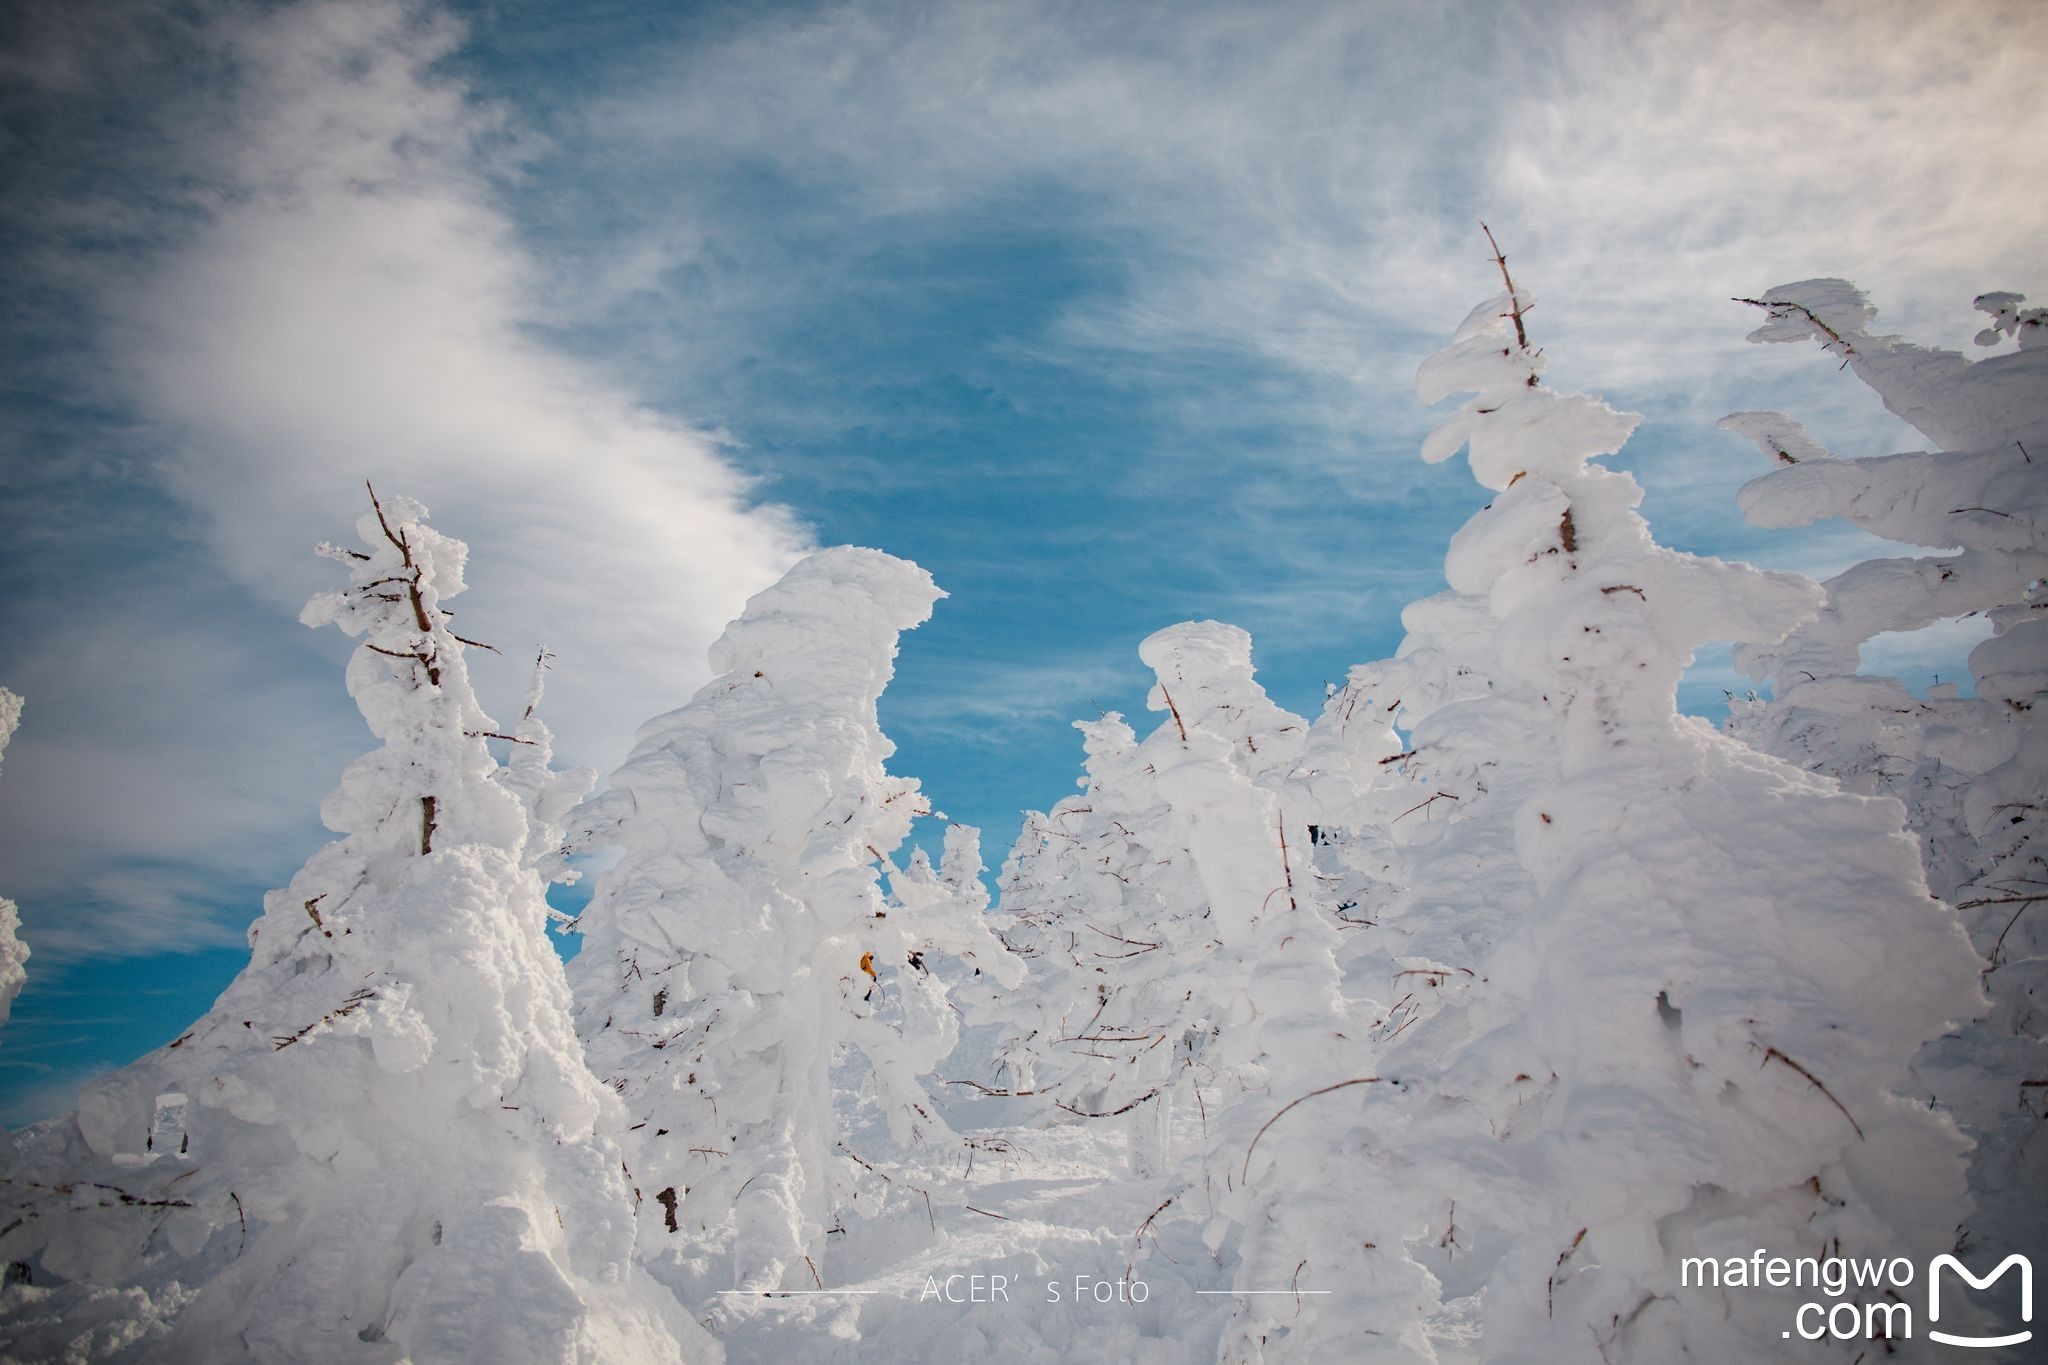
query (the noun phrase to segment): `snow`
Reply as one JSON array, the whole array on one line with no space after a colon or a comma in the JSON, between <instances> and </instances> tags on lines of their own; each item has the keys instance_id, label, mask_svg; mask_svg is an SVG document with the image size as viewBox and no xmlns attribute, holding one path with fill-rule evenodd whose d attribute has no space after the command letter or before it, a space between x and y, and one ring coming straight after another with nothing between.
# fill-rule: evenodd
<instances>
[{"instance_id":1,"label":"snow","mask_svg":"<svg viewBox=\"0 0 2048 1365\"><path fill-rule=\"evenodd\" d=\"M2048 352L2040 347L2042 313L2011 292L1986 294L1974 301L1994 322L1976 340L1987 348L2013 337L2019 348L1977 360L1867 332L1877 312L1853 285L1829 279L1782 286L1762 296L1780 304L1755 341L1817 341L1938 447L1932 451L1793 465L1752 481L1739 494L1744 513L1760 527L1794 526L1836 516L1892 541L1941 551L1928 557L1868 559L1826 582L1827 603L1818 618L1780 642L1738 645L1735 660L1772 693L1733 702L1729 731L1856 791L1901 801L1933 891L1953 906L1972 943L1989 1001L1981 1018L1964 1021L1915 1060L1918 1086L1975 1138L1969 1181L1976 1204L1959 1233L1964 1243L2020 1245L2033 1234L2048 1193L2048 1152L2039 1146L2039 1099L2023 1082L2048 1068L2048 1021L2038 1005L2048 974L2048 931L2031 911L2047 855L2040 847L2040 812L2048 797L2048 743L2037 730L2036 709L2048 691L2048 636L2039 617L2048 570L2048 468L2033 459L2048 428ZM1970 652L1971 698L1950 683L1916 699L1896 678L1865 673L1865 646L1881 633L1914 630L1979 617L1992 632Z\"/></svg>"},{"instance_id":2,"label":"snow","mask_svg":"<svg viewBox=\"0 0 2048 1365\"><path fill-rule=\"evenodd\" d=\"M0 1025L4 1025L9 1017L13 1003L26 981L26 963L31 953L20 937L19 907L10 899L0 895ZM20 695L0 686L0 757L4 757L5 748L19 725L24 703Z\"/></svg>"},{"instance_id":3,"label":"snow","mask_svg":"<svg viewBox=\"0 0 2048 1365\"><path fill-rule=\"evenodd\" d=\"M638 1193L641 1260L690 1302L715 1302L722 1329L762 1301L718 1294L817 1287L834 1265L826 1243L837 1210L855 1196L856 1165L845 1153L830 1075L842 1049L859 1054L893 1149L914 1150L952 1137L918 1080L948 1052L955 1027L932 969L943 956L975 961L1006 981L1020 976L961 888L966 847L956 844L953 888L937 884L925 867L898 875L890 858L928 806L914 781L884 771L893 748L876 723L876 701L892 673L898 634L925 621L940 593L924 570L877 551L846 547L816 552L751 601L710 651L718 675L681 708L648 722L606 793L588 807L577 843L621 851L578 923L586 942L572 965L578 1016L591 1067L624 1098L630 1117L626 1160ZM883 875L903 885L894 899L884 895Z\"/></svg>"},{"instance_id":4,"label":"snow","mask_svg":"<svg viewBox=\"0 0 2048 1365\"><path fill-rule=\"evenodd\" d=\"M357 525L364 550L322 549L349 569L350 586L314 599L303 618L362 639L347 665L348 689L381 745L350 764L322 815L341 838L316 854L251 927L251 961L207 1014L171 1044L86 1086L75 1115L31 1130L8 1161L7 1180L20 1196L0 1256L29 1264L36 1289L0 1305L8 1338L26 1359L63 1354L78 1318L132 1302L141 1328L100 1336L91 1358L413 1361L473 1359L550 1362L710 1358L717 1353L671 1297L633 1269L631 1194L618 1159L622 1109L583 1064L559 961L545 940L543 887L526 853L530 817L498 775L484 736L497 730L469 690L463 650L440 604L462 589L463 545L430 529L417 502L389 497Z\"/></svg>"},{"instance_id":5,"label":"snow","mask_svg":"<svg viewBox=\"0 0 2048 1365\"><path fill-rule=\"evenodd\" d=\"M1835 459L1834 454L1812 437L1797 419L1777 411L1741 411L1724 416L1716 425L1752 440L1769 460L1777 464L1789 465L1811 461Z\"/></svg>"},{"instance_id":6,"label":"snow","mask_svg":"<svg viewBox=\"0 0 2048 1365\"><path fill-rule=\"evenodd\" d=\"M2015 439L2036 447L2048 441L2048 415L2040 401L2042 377L2048 368L2039 343L2041 310L2029 310L2024 326L2019 323L2018 296L1982 296L2014 309L2014 328L2023 338L2023 348L1972 363L1958 352L1918 346L1894 336L1872 335L1865 329L1878 313L1863 293L1844 279L1816 279L1775 287L1761 296L1770 320L1750 334L1749 340L1768 344L1818 340L1826 351L1842 357L1851 370L1877 393L1886 407L1947 451L1974 451L2010 445ZM1996 325L1978 337L1980 344L1994 343L2001 328Z\"/></svg>"},{"instance_id":7,"label":"snow","mask_svg":"<svg viewBox=\"0 0 2048 1365\"><path fill-rule=\"evenodd\" d=\"M1381 738L1383 782L1365 785L1317 864L1346 918L1345 985L1360 1037L1294 1070L1291 1107L1224 1117L1275 1126L1240 1169L1260 1189L1240 1249L1248 1259L1284 1247L1305 1282L1348 1288L1310 1313L1279 1300L1246 1298L1226 1335L1227 1356L1430 1359L1438 1306L1478 1297L1482 1359L1768 1359L1789 1308L1769 1295L1676 1294L1678 1256L1721 1245L1796 1247L1822 1229L1852 1244L1941 1248L1963 1207L1961 1141L1947 1121L1900 1098L1916 1051L1980 1007L1971 956L1952 917L1931 899L1896 805L1849 796L1675 714L1675 681L1698 645L1720 637L1773 639L1815 613L1819 594L1802 579L1671 553L1649 539L1632 479L1588 462L1617 448L1634 421L1591 398L1549 394L1515 368L1456 370L1484 388L1424 448L1431 459L1469 443L1475 477L1499 495L1455 537L1445 568L1453 591L1411 607L1399 657L1355 670L1317 727L1400 725L1409 743ZM1451 350L1468 355L1490 327L1496 349L1513 349L1500 307L1481 307ZM1418 390L1441 393L1444 366L1425 364ZM1310 739L1310 753L1342 753L1358 742ZM1870 980L1896 984L1881 1007L1869 1001Z\"/></svg>"},{"instance_id":8,"label":"snow","mask_svg":"<svg viewBox=\"0 0 2048 1365\"><path fill-rule=\"evenodd\" d=\"M309 1361L1062 1360L1705 1362L1780 1358L1797 1294L1681 1285L1683 1258L1836 1252L1926 1262L1963 1236L2016 1245L2047 1195L2023 1076L2041 1075L2048 922L2033 916L2048 744L2032 721L2048 683L2046 507L2043 314L2016 294L1985 294L1981 361L1869 333L1875 309L1843 280L1768 290L1757 341L1818 341L1940 448L1842 460L1782 412L1724 418L1772 467L1739 495L1760 526L1841 518L1930 554L1868 560L1821 584L1659 546L1631 476L1606 467L1639 419L1548 385L1516 285L1475 306L1415 378L1425 404L1466 397L1423 441L1425 461L1463 453L1487 499L1445 547L1445 590L1408 604L1396 655L1356 665L1311 721L1266 695L1245 630L1209 619L1167 625L1136 645L1153 678L1142 727L1113 712L1080 721L1079 789L1023 819L989 899L980 831L937 814L877 720L901 639L945 596L923 568L872 548L820 549L749 601L708 653L715 678L643 728L610 779L555 767L541 648L516 721L501 727L477 699L444 603L464 589L468 553L408 498L372 496L354 547L321 547L348 575L302 617L357 639L345 683L378 744L349 765L321 812L338 837L263 902L247 966L193 1028L1 1149L0 1326L12 1359ZM1861 673L1870 640L1976 613L1992 630L1970 655L1975 697ZM1726 640L1772 695L1735 700L1726 733L1676 711L1677 682L1700 647ZM607 858L580 916L553 915L543 893ZM21 975L12 908L0 902L0 1019ZM545 937L551 918L583 941L566 970ZM938 861L911 836L940 820ZM0 747L20 704L0 691Z\"/></svg>"}]
</instances>

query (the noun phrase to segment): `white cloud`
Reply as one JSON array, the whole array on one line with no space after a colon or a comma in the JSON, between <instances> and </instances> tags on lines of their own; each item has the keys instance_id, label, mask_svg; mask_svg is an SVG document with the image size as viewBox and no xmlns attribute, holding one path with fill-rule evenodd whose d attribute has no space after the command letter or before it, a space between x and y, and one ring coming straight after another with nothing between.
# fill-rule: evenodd
<instances>
[{"instance_id":1,"label":"white cloud","mask_svg":"<svg viewBox=\"0 0 2048 1365\"><path fill-rule=\"evenodd\" d=\"M472 592L456 604L469 633L522 658L542 639L560 656L550 699L574 758L615 762L639 719L684 698L705 675L703 650L748 595L772 581L804 543L801 531L778 509L750 504L748 484L708 435L646 407L531 332L544 279L496 201L506 116L440 67L460 36L452 24L397 0L319 0L276 10L224 10L210 36L236 76L229 97L188 111L179 131L185 172L204 188L200 222L108 301L111 347L148 416L178 434L163 473L201 516L214 554L264 599L289 610L333 576L307 553L316 540L344 536L365 502L362 480L425 500L443 530L472 544ZM483 678L509 704L519 662L491 672Z\"/></svg>"},{"instance_id":2,"label":"white cloud","mask_svg":"<svg viewBox=\"0 0 2048 1365\"><path fill-rule=\"evenodd\" d=\"M1990 287L2048 292L2038 231L2048 173L2047 9L2032 0L1639 0L1597 4L961 5L930 11L851 3L765 16L630 60L579 134L632 166L728 162L770 168L811 205L787 269L813 281L860 258L843 243L890 236L898 225L1031 221L1097 242L1110 284L1073 302L1049 332L1013 343L1055 363L1108 364L1135 386L1150 383L1189 432L1271 423L1277 462L1204 522L1204 545L1264 562L1323 478L1383 500L1415 499L1426 487L1409 443L1426 419L1406 394L1415 363L1496 279L1476 223L1489 218L1541 305L1531 323L1560 383L1651 414L1631 458L1650 490L1653 522L1670 537L1829 574L1876 547L1842 526L1766 538L1743 526L1731 495L1757 469L1749 452L1711 424L1735 407L1789 407L1845 455L1923 444L1821 354L1745 346L1752 318L1729 297L1815 274L1848 274L1872 292L1887 324L1931 343L1961 345L1977 325L1968 298ZM692 180L648 178L662 211L596 295L609 303L648 297L720 260L737 234ZM1185 488L1194 456L1176 451L1130 462L1116 476L1132 487ZM1248 353L1317 381L1265 390L1230 368ZM1342 606L1312 586L1288 597L1301 618ZM1297 564L1302 584L1332 583L1327 565Z\"/></svg>"},{"instance_id":3,"label":"white cloud","mask_svg":"<svg viewBox=\"0 0 2048 1365\"><path fill-rule=\"evenodd\" d=\"M1812 273L1852 274L1876 294L1889 320L1956 341L1969 333L1968 297L1990 286L2045 289L2037 228L2048 161L2048 98L2035 76L2048 47L2048 11L2030 0L1639 1L1622 5L954 5L931 11L851 4L760 17L721 38L636 57L586 121L590 140L649 167L699 156L770 165L824 203L813 238L976 210L1042 215L1097 237L1123 276L1119 288L1077 303L1048 345L1081 356L1103 346L1156 358L1175 349L1251 351L1328 379L1326 421L1367 421L1380 397L1404 393L1414 363L1494 278L1476 222L1488 216L1543 303L1536 328L1571 387L1644 389L1671 398L1782 381L1786 357L1760 358L1739 344L1746 320L1728 296ZM715 258L722 226L685 178L649 191L668 195L657 228L621 256L607 299L658 291L665 274ZM1893 430L1862 413L1859 431Z\"/></svg>"},{"instance_id":4,"label":"white cloud","mask_svg":"<svg viewBox=\"0 0 2048 1365\"><path fill-rule=\"evenodd\" d=\"M344 645L298 626L297 607L335 577L310 547L349 536L369 480L428 502L440 528L471 543L471 591L454 603L467 634L505 648L474 666L488 705L513 705L537 640L557 652L548 702L567 760L608 767L622 758L639 721L687 698L707 674L704 649L749 594L771 582L806 542L783 510L759 505L715 437L650 408L536 332L548 279L500 206L517 168L518 127L448 68L460 31L432 8L397 0L317 0L280 7L203 4L166 17L145 4L33 8L0 67L19 80L9 107L38 138L15 144L30 169L4 225L36 245L39 277L21 291L50 337L73 298L90 305L93 353L27 354L25 384L49 384L52 418L22 407L4 434L22 462L20 564L36 581L10 605L8 680L30 703L0 791L7 880L38 961L199 948L237 941L261 886L287 875L322 838L313 812L349 756L371 744L339 681Z\"/></svg>"},{"instance_id":5,"label":"white cloud","mask_svg":"<svg viewBox=\"0 0 2048 1365\"><path fill-rule=\"evenodd\" d=\"M10 644L32 646L8 671L9 682L28 698L23 727L10 745L0 784L0 820L7 893L20 903L35 960L189 951L236 942L259 908L260 889L287 876L325 837L315 812L347 756L372 742L345 700L334 648L264 612L253 598L187 565L156 561L163 582L110 577L72 595L55 625L34 625Z\"/></svg>"},{"instance_id":6,"label":"white cloud","mask_svg":"<svg viewBox=\"0 0 2048 1365\"><path fill-rule=\"evenodd\" d=\"M1542 60L1517 73L1488 176L1538 291L1562 303L1573 375L1675 388L1695 387L1708 367L1738 364L1730 343L1750 321L1728 298L1814 275L1849 275L1874 296L1886 322L1922 339L1958 346L1976 329L1967 301L1987 288L2048 289L2038 231L2048 173L2048 95L2037 77L2048 48L2048 10L2029 0L1812 0L1731 4L1691 0L1574 13L1556 29Z\"/></svg>"}]
</instances>

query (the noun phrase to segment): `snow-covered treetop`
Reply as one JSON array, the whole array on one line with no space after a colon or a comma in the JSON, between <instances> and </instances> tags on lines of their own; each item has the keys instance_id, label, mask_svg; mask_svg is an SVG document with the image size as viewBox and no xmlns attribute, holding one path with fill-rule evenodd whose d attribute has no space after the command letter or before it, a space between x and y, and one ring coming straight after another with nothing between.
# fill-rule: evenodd
<instances>
[{"instance_id":1,"label":"snow-covered treetop","mask_svg":"<svg viewBox=\"0 0 2048 1365\"><path fill-rule=\"evenodd\" d=\"M940 881L962 899L977 913L986 909L989 901L988 889L982 878L985 866L981 849L981 831L974 826L952 823L945 830L939 876Z\"/></svg>"},{"instance_id":2,"label":"snow-covered treetop","mask_svg":"<svg viewBox=\"0 0 2048 1365\"><path fill-rule=\"evenodd\" d=\"M1483 392L1502 388L1535 387L1546 362L1540 353L1527 348L1525 335L1519 333L1511 340L1502 324L1530 312L1537 300L1528 290L1505 291L1476 305L1456 329L1451 344L1423 361L1416 378L1418 395L1427 406L1459 392Z\"/></svg>"},{"instance_id":3,"label":"snow-covered treetop","mask_svg":"<svg viewBox=\"0 0 2048 1365\"><path fill-rule=\"evenodd\" d=\"M20 942L18 935L19 921L14 902L0 896L0 1024L4 1024L9 1016L12 1003L25 981L24 965L29 955L27 947ZM4 756L5 750L19 723L23 707L23 697L0 686L0 756Z\"/></svg>"},{"instance_id":4,"label":"snow-covered treetop","mask_svg":"<svg viewBox=\"0 0 2048 1365\"><path fill-rule=\"evenodd\" d=\"M895 751L876 719L876 703L892 675L898 633L923 622L942 593L924 569L876 550L838 546L815 553L793 567L777 584L755 595L709 650L716 676L687 705L644 724L628 762L612 777L611 790L586 805L577 842L642 842L671 854L695 855L722 841L777 865L791 865L806 856L823 814L850 776L891 786L881 799L893 837L878 829L842 827L885 850L898 844L923 804L910 798L915 781L882 777L878 765Z\"/></svg>"},{"instance_id":5,"label":"snow-covered treetop","mask_svg":"<svg viewBox=\"0 0 2048 1365\"><path fill-rule=\"evenodd\" d=\"M1474 477L1499 494L1453 537L1445 563L1453 594L1482 599L1501 624L1496 642L1500 668L1552 698L1604 698L1594 709L1670 712L1670 698L1694 647L1713 640L1775 638L1817 606L1815 590L1805 579L1681 554L1656 545L1637 509L1643 492L1630 476L1587 463L1620 449L1640 419L1586 394L1560 394L1537 383L1540 357L1523 340L1524 292L1510 290L1472 310L1451 346L1422 364L1416 389L1425 402L1470 389L1478 393L1428 435L1421 453L1434 463L1467 448ZM1420 606L1457 634L1485 634L1485 622L1468 605L1449 600ZM1431 650L1433 643L1414 634L1417 619L1403 654Z\"/></svg>"},{"instance_id":6,"label":"snow-covered treetop","mask_svg":"<svg viewBox=\"0 0 2048 1365\"><path fill-rule=\"evenodd\" d=\"M1981 346L1994 346L2005 336L2013 336L2021 350L2037 348L2048 342L2048 308L2024 308L2024 295L2005 291L1995 291L1976 297L1972 306L1992 317L1991 325L1978 333L1974 341Z\"/></svg>"},{"instance_id":7,"label":"snow-covered treetop","mask_svg":"<svg viewBox=\"0 0 2048 1365\"><path fill-rule=\"evenodd\" d=\"M1172 625L1146 638L1139 646L1140 658L1154 670L1156 679L1146 701L1150 710L1170 712L1184 741L1198 734L1216 734L1238 752L1238 759L1255 781L1276 773L1283 776L1298 763L1306 738L1306 723L1272 702L1254 677L1251 636L1241 628L1211 620ZM1115 726L1098 734L1086 723L1080 723L1092 757L1100 745L1122 743Z\"/></svg>"},{"instance_id":8,"label":"snow-covered treetop","mask_svg":"<svg viewBox=\"0 0 2048 1365\"><path fill-rule=\"evenodd\" d=\"M868 668L849 694L838 687L838 677L801 673L778 680L784 690L793 686L816 695L879 697L891 674L897 635L929 619L933 605L945 595L921 567L877 550L843 545L822 550L797 563L779 582L755 595L710 650L710 666L719 673L741 673L792 660L836 656L883 660L879 669Z\"/></svg>"},{"instance_id":9,"label":"snow-covered treetop","mask_svg":"<svg viewBox=\"0 0 2048 1365\"><path fill-rule=\"evenodd\" d=\"M1782 687L1857 671L1861 643L1880 632L1916 629L1938 620L2019 603L2048 568L2040 527L2048 524L2048 465L2034 459L2048 444L2048 351L2037 344L2039 310L2022 310L2020 295L1990 293L1976 301L1997 323L1978 339L1988 343L2008 332L2021 336L2023 348L1970 363L1958 352L1923 347L1866 331L1876 311L1848 282L1828 278L1775 287L1754 301L1770 315L1749 339L1764 342L1817 341L1878 392L1888 408L1938 443L1942 449L1853 460L1836 459L1782 413L1737 413L1720 424L1753 440L1779 467L1745 485L1737 497L1747 519L1760 526L1779 529L1837 517L1896 542L1961 554L1866 561L1828 582L1828 606L1818 620L1777 644L1739 647L1736 661L1756 678L1776 677Z\"/></svg>"},{"instance_id":10,"label":"snow-covered treetop","mask_svg":"<svg viewBox=\"0 0 2048 1365\"><path fill-rule=\"evenodd\" d=\"M463 647L476 644L455 634L441 603L463 591L466 545L425 525L426 507L407 497L378 500L372 490L372 508L356 523L363 551L322 544L319 553L349 566L350 586L315 596L300 614L307 626L333 625L363 642L347 664L346 685L371 730L385 745L353 761L321 809L327 827L363 841L363 856L430 852L437 841L518 847L524 832L515 800L488 779L497 767L484 742L496 727L479 706L468 679Z\"/></svg>"},{"instance_id":11,"label":"snow-covered treetop","mask_svg":"<svg viewBox=\"0 0 2048 1365\"><path fill-rule=\"evenodd\" d=\"M1977 305L1992 316L1994 325L1978 335L1979 344L1990 344L2009 332L2021 338L2021 349L1972 364L1958 352L1920 346L1889 335L1872 335L1867 329L1878 313L1863 293L1848 281L1828 277L1776 286L1748 302L1766 309L1768 320L1747 338L1760 343L1818 341L1827 352L1839 356L1880 396L1887 408L1948 451L1980 451L2021 441L2031 449L2048 448L2048 414L2036 399L2048 379L2048 349L2041 345L2044 309L2021 310L2022 296L2005 293L1981 295Z\"/></svg>"},{"instance_id":12,"label":"snow-covered treetop","mask_svg":"<svg viewBox=\"0 0 2048 1365\"><path fill-rule=\"evenodd\" d=\"M1640 418L1615 411L1588 395L1564 395L1539 385L1545 359L1523 341L1521 318L1535 302L1526 290L1513 290L1480 303L1460 325L1452 344L1423 362L1416 379L1418 397L1428 405L1462 391L1479 394L1429 434L1421 451L1426 462L1439 463L1469 446L1473 475L1488 488L1504 489L1522 477L1550 478L1570 475L1591 458L1619 450Z\"/></svg>"},{"instance_id":13,"label":"snow-covered treetop","mask_svg":"<svg viewBox=\"0 0 2048 1365\"><path fill-rule=\"evenodd\" d=\"M0 756L4 756L6 746L18 727L25 701L19 694L0 686Z\"/></svg>"},{"instance_id":14,"label":"snow-covered treetop","mask_svg":"<svg viewBox=\"0 0 2048 1365\"><path fill-rule=\"evenodd\" d=\"M1133 751L1137 745L1136 733L1120 712L1105 712L1094 721L1084 720L1073 721L1072 725L1082 736L1089 775L1095 775L1100 762ZM1084 790L1090 786L1090 778L1084 777L1079 784Z\"/></svg>"}]
</instances>

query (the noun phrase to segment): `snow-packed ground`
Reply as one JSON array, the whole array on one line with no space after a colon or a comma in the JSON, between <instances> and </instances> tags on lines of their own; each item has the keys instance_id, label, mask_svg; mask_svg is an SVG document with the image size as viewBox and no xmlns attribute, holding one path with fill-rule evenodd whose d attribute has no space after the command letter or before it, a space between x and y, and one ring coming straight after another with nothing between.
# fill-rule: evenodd
<instances>
[{"instance_id":1,"label":"snow-packed ground","mask_svg":"<svg viewBox=\"0 0 2048 1365\"><path fill-rule=\"evenodd\" d=\"M820 1269L827 1292L745 1300L732 1326L719 1334L731 1365L793 1361L1005 1361L1016 1365L1098 1359L1158 1365L1216 1358L1218 1340L1234 1306L1235 1250L1212 1255L1199 1234L1211 1210L1168 1210L1147 1222L1175 1187L1171 1178L1129 1176L1131 1132L1119 1124L1079 1120L1047 1127L1022 1117L1017 1100L973 1098L943 1105L965 1148L861 1180L858 1206L829 1237L832 1258ZM1430 1325L1432 1342L1445 1365L1475 1360L1475 1303L1453 1300ZM1174 1110L1168 1156L1191 1156L1207 1141L1202 1105L1215 1106L1218 1094L1202 1086L1201 1103ZM989 1034L976 1030L951 1060L967 1070L984 1059ZM1284 1305L1297 1302L1294 1290L1314 1287L1276 1284L1274 1297ZM851 1133L861 1131L862 1109L845 1115Z\"/></svg>"}]
</instances>

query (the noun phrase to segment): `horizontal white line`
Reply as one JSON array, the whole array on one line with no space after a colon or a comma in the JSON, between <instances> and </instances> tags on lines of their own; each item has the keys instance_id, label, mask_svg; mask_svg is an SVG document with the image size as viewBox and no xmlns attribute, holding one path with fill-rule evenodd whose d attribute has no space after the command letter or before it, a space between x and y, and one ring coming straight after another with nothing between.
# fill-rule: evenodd
<instances>
[{"instance_id":1,"label":"horizontal white line","mask_svg":"<svg viewBox=\"0 0 2048 1365\"><path fill-rule=\"evenodd\" d=\"M1195 1291L1198 1295L1279 1294L1312 1295L1327 1295L1335 1292L1326 1290L1259 1289L1234 1290L1217 1290Z\"/></svg>"},{"instance_id":2,"label":"horizontal white line","mask_svg":"<svg viewBox=\"0 0 2048 1365\"><path fill-rule=\"evenodd\" d=\"M778 1297L832 1295L874 1295L892 1291L881 1290L833 1289L834 1290L790 1291L786 1290L764 1291L717 1291L722 1296Z\"/></svg>"}]
</instances>

